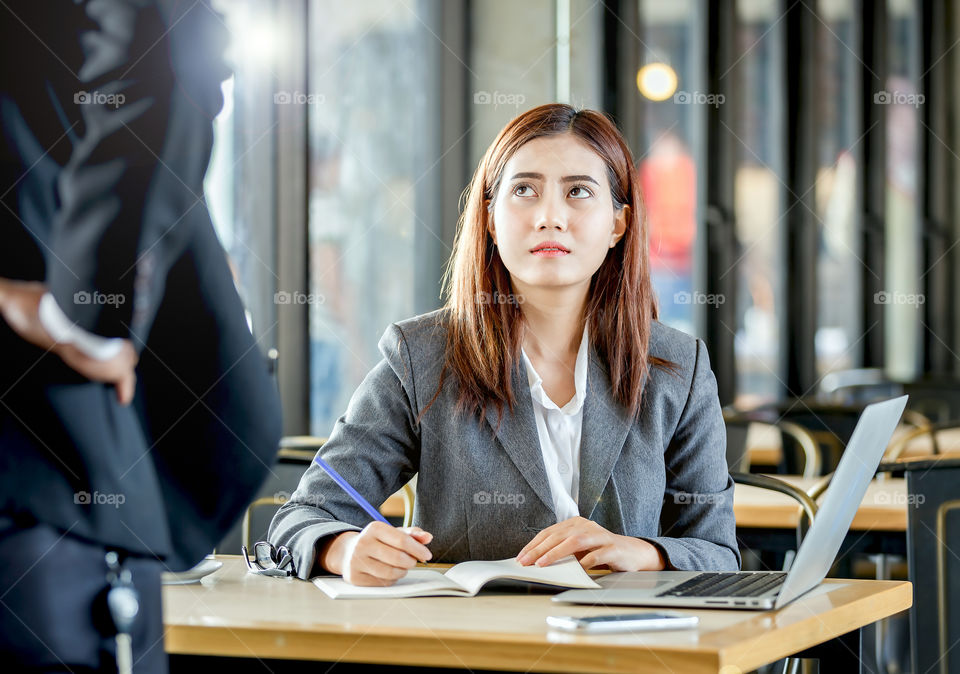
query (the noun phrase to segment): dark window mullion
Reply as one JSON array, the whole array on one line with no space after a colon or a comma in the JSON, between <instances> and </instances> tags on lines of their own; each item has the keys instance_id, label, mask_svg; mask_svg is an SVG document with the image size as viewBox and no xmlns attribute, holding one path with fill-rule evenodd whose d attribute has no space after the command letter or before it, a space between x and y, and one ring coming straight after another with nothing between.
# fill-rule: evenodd
<instances>
[{"instance_id":1,"label":"dark window mullion","mask_svg":"<svg viewBox=\"0 0 960 674\"><path fill-rule=\"evenodd\" d=\"M885 365L883 305L873 299L885 289L885 266L886 134L886 106L874 104L874 95L884 89L886 80L887 11L885 2L861 0L857 15L861 17L860 30L861 74L860 89L863 126L866 134L861 142L863 171L859 172L860 188L863 193L861 217L864 268L862 272L862 324L867 333L863 340L863 367L881 368Z\"/></svg>"},{"instance_id":2,"label":"dark window mullion","mask_svg":"<svg viewBox=\"0 0 960 674\"><path fill-rule=\"evenodd\" d=\"M813 187L816 179L816 143L815 105L817 98L815 57L816 31L822 27L811 9L803 3L791 3L785 10L785 89L786 184L785 205L786 214L782 273L784 273L785 306L780 318L783 329L781 359L787 396L798 396L811 393L816 383L815 337L817 317L817 252L819 239L815 211Z\"/></svg>"},{"instance_id":3,"label":"dark window mullion","mask_svg":"<svg viewBox=\"0 0 960 674\"><path fill-rule=\"evenodd\" d=\"M952 90L952 81L948 80L950 59L941 57L949 47L946 32L945 4L928 0L921 0L921 79L918 90L925 97L921 105L922 137L918 182L921 187L922 211L921 230L921 277L919 286L925 298L923 309L925 327L921 326L923 338L923 373L941 374L949 370L954 359L949 345L953 342L953 305L950 281L951 270L946 257L951 238L949 229L952 217L950 184L953 184L955 161L944 144L950 142L952 134L947 107L948 97L942 94Z\"/></svg>"},{"instance_id":4,"label":"dark window mullion","mask_svg":"<svg viewBox=\"0 0 960 674\"><path fill-rule=\"evenodd\" d=\"M730 269L737 264L738 252L734 211L734 181L736 166L736 139L730 129L736 128L738 93L735 79L741 71L733 67L736 59L736 0L719 0L707 4L705 66L707 92L723 97L724 105L706 106L706 150L702 175L705 207L700 211L702 260L705 267L706 292L726 298L724 302L703 310L703 332L718 386L720 400L723 405L733 404L736 393L737 376L735 356L736 304L738 275Z\"/></svg>"}]
</instances>

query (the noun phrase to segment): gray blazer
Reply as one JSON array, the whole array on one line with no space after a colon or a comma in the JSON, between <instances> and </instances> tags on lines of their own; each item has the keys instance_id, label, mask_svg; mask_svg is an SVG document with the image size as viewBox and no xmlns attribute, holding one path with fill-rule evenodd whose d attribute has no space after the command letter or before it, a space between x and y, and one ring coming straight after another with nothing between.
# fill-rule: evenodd
<instances>
[{"instance_id":1,"label":"gray blazer","mask_svg":"<svg viewBox=\"0 0 960 674\"><path fill-rule=\"evenodd\" d=\"M506 409L498 432L496 409L488 409L485 420L454 415L456 392L449 374L440 394L418 425L415 418L436 392L446 342L442 309L390 325L379 342L382 359L363 380L321 451L323 458L375 506L419 472L413 523L432 533L433 562L452 562L513 557L538 531L557 522L540 448L528 383L521 363L514 371L515 413ZM580 454L579 514L615 533L643 538L659 547L671 567L684 570L737 570L740 564L732 505L733 487L725 462L725 431L714 376L702 341L654 321L649 353L679 365L678 373L654 369L645 388L639 421L631 423L624 408L612 399L607 366L591 347ZM305 472L295 492L273 517L268 536L271 543L290 547L298 576L305 579L323 571L314 565L318 541L333 534L363 528L371 519L314 463Z\"/></svg>"}]
</instances>

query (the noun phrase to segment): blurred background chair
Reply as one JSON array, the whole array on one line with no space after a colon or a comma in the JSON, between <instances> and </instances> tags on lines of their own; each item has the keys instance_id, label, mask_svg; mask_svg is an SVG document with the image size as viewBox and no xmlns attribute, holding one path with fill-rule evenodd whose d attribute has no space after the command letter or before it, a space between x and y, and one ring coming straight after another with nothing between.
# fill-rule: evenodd
<instances>
[{"instance_id":1,"label":"blurred background chair","mask_svg":"<svg viewBox=\"0 0 960 674\"><path fill-rule=\"evenodd\" d=\"M307 436L282 437L276 461L272 467L267 479L257 493L256 497L248 506L243 518L230 530L217 547L217 551L226 554L238 554L241 545L246 545L249 551L253 542L265 539L270 522L275 512L290 496L295 490L303 473L310 464L317 451L325 442L326 438Z\"/></svg>"},{"instance_id":2,"label":"blurred background chair","mask_svg":"<svg viewBox=\"0 0 960 674\"><path fill-rule=\"evenodd\" d=\"M779 452L763 452L772 458L759 461L750 460L750 464L763 463L765 471L813 477L833 470L862 410L862 406L827 406L806 401L799 401L792 403L779 403L748 410L725 410L728 433L728 452L737 453L746 442L746 454L756 457L758 453L747 434L760 436L756 431L759 426L775 427L779 433ZM771 436L768 431L766 435L768 444L776 435Z\"/></svg>"},{"instance_id":3,"label":"blurred background chair","mask_svg":"<svg viewBox=\"0 0 960 674\"><path fill-rule=\"evenodd\" d=\"M822 475L834 471L867 402L840 403L809 398L787 400L748 410L725 410L725 419L729 418L728 431L728 452L735 452L744 442L744 426L749 422L776 426L781 430L779 451L762 452L754 449L753 455L770 457L762 460L765 471L787 474ZM891 442L893 444L905 435L931 425L930 419L917 410L907 409ZM812 437L819 451L819 462L814 471L808 458L811 454L805 435ZM797 433L794 426L800 428L805 434ZM876 399L888 399L886 393Z\"/></svg>"},{"instance_id":4,"label":"blurred background chair","mask_svg":"<svg viewBox=\"0 0 960 674\"><path fill-rule=\"evenodd\" d=\"M805 477L815 477L821 475L822 461L819 447L813 435L800 425L787 420L758 420L757 416L726 409L723 414L727 435L727 461L729 470L750 473L752 462L751 449L756 449L758 442L768 449L771 445L783 447L782 437L787 436L796 444L803 456L801 474Z\"/></svg>"},{"instance_id":5,"label":"blurred background chair","mask_svg":"<svg viewBox=\"0 0 960 674\"><path fill-rule=\"evenodd\" d=\"M789 421L803 428L813 437L819 448L821 457L819 474L829 473L836 469L841 455L850 438L865 405L861 404L844 405L825 403L813 400L797 399L762 408L758 412L774 415L779 422ZM780 467L781 472L798 475L805 455L803 448L791 437L785 435L783 439L783 455Z\"/></svg>"},{"instance_id":6,"label":"blurred background chair","mask_svg":"<svg viewBox=\"0 0 960 674\"><path fill-rule=\"evenodd\" d=\"M254 542L266 539L269 524L277 510L289 499L296 488L303 473L311 464L315 455L326 442L326 438L311 436L289 436L281 439L278 457L272 473L254 500L249 504L242 520L224 539L218 547L221 552L233 554L240 550L241 543L251 550ZM411 526L415 502L416 475L381 506L380 510L393 525Z\"/></svg>"},{"instance_id":7,"label":"blurred background chair","mask_svg":"<svg viewBox=\"0 0 960 674\"><path fill-rule=\"evenodd\" d=\"M805 491L785 481L771 476L734 471L729 473L735 483L759 488L784 494L796 500L802 509L805 516L800 518L797 529L797 546L801 543L804 535L814 521L818 507L814 499ZM788 570L790 563L786 563L784 570Z\"/></svg>"},{"instance_id":8,"label":"blurred background chair","mask_svg":"<svg viewBox=\"0 0 960 674\"><path fill-rule=\"evenodd\" d=\"M901 435L892 441L884 457L884 461L895 461L902 458L912 458L945 454L960 454L960 419L917 427Z\"/></svg>"}]
</instances>

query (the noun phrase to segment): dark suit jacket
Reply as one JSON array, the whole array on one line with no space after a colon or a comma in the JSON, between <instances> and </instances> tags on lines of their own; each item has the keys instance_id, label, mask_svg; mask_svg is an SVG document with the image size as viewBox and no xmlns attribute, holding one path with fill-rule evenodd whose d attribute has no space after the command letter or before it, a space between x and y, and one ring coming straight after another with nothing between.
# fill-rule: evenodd
<instances>
[{"instance_id":1,"label":"dark suit jacket","mask_svg":"<svg viewBox=\"0 0 960 674\"><path fill-rule=\"evenodd\" d=\"M246 323L225 257L203 201L203 180L212 147L212 121L222 105L220 82L229 74L222 59L226 30L206 2L131 0L43 3L23 1L7 3L0 26L3 71L0 75L0 196L0 277L45 281L63 311L82 328L100 335L131 338L140 355L135 405L119 407L113 388L83 380L55 357L25 343L0 322L0 511L26 524L36 520L103 544L165 558L171 568L189 567L213 547L250 499L272 462L281 431L278 395Z\"/></svg>"},{"instance_id":2,"label":"dark suit jacket","mask_svg":"<svg viewBox=\"0 0 960 674\"><path fill-rule=\"evenodd\" d=\"M430 545L435 562L513 557L539 531L557 522L540 448L528 382L522 362L514 370L515 413L505 412L498 431L496 410L489 408L485 419L455 415L456 388L450 377L419 425L415 419L437 390L446 336L442 309L389 326L379 343L383 359L364 379L320 454L371 503L379 504L418 473L414 523L435 535ZM646 385L639 419L634 422L612 397L607 365L591 347L580 451L579 515L593 520L615 533L643 538L659 547L670 565L678 569L736 570L740 563L733 512L733 484L726 467L724 422L704 342L654 321L649 352L679 366L677 373L654 368ZM291 547L299 577L306 578L314 571L316 542L335 533L358 529L369 522L369 517L314 463L306 471L290 500L279 509L270 527L270 541Z\"/></svg>"}]
</instances>

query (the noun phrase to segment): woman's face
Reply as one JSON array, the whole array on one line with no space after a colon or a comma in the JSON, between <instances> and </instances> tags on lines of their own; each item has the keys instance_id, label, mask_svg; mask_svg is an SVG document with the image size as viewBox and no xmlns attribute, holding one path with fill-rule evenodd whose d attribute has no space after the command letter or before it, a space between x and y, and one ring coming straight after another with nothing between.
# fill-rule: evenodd
<instances>
[{"instance_id":1,"label":"woman's face","mask_svg":"<svg viewBox=\"0 0 960 674\"><path fill-rule=\"evenodd\" d=\"M534 288L555 289L589 285L589 281L601 265L609 249L616 245L624 233L629 206L617 209L613 203L605 162L587 145L570 133L534 139L521 146L506 164L500 186L495 196L489 230L517 291Z\"/></svg>"}]
</instances>

